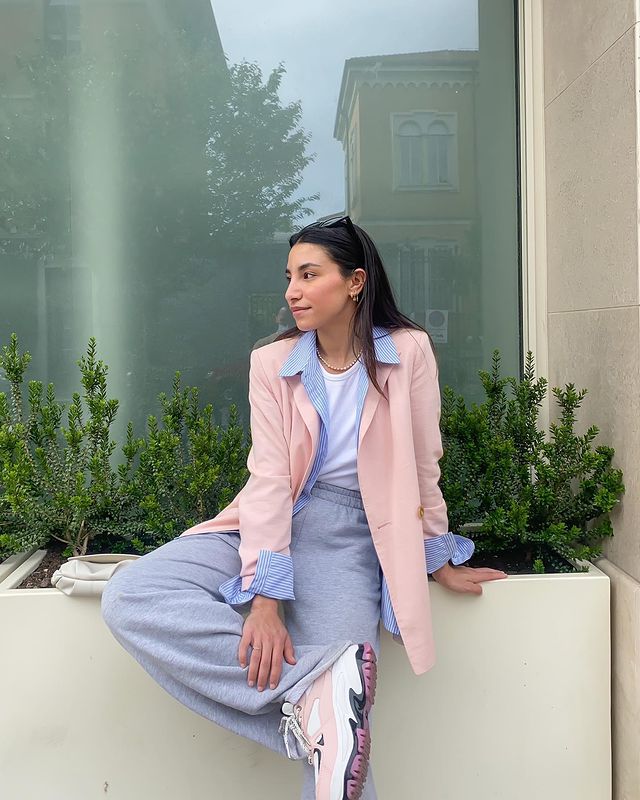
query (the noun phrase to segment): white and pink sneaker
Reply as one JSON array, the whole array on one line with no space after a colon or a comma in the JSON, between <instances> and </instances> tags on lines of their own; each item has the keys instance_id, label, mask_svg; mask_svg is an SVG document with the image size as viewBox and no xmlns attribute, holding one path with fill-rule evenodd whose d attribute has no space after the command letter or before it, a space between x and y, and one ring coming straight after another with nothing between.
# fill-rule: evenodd
<instances>
[{"instance_id":1,"label":"white and pink sneaker","mask_svg":"<svg viewBox=\"0 0 640 800\"><path fill-rule=\"evenodd\" d=\"M369 643L350 646L334 663L331 667L317 678L296 704L285 702L282 706L283 718L280 725L288 755L292 758L288 737L291 732L307 754L308 761L315 768L316 800L359 800L366 780L370 751L370 733L368 717L374 701L377 673L375 652Z\"/></svg>"}]
</instances>

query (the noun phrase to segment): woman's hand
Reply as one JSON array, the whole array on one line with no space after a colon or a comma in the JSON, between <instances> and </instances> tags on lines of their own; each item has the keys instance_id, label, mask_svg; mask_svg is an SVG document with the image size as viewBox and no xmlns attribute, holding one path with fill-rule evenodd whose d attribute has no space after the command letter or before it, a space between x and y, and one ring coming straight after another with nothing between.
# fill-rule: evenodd
<instances>
[{"instance_id":1,"label":"woman's hand","mask_svg":"<svg viewBox=\"0 0 640 800\"><path fill-rule=\"evenodd\" d=\"M489 581L501 579L507 577L507 573L490 568L474 568L462 566L454 566L448 563L432 573L435 580L451 591L481 595L482 591L481 583L485 581Z\"/></svg>"},{"instance_id":2,"label":"woman's hand","mask_svg":"<svg viewBox=\"0 0 640 800\"><path fill-rule=\"evenodd\" d=\"M243 669L247 666L248 648L253 648L249 662L248 681L249 686L257 685L258 691L263 691L269 681L270 689L276 689L281 676L283 663L283 655L287 663L292 665L296 663L293 647L290 637L278 614L278 600L256 595L252 602L251 610L244 623L238 654L240 664Z\"/></svg>"}]
</instances>

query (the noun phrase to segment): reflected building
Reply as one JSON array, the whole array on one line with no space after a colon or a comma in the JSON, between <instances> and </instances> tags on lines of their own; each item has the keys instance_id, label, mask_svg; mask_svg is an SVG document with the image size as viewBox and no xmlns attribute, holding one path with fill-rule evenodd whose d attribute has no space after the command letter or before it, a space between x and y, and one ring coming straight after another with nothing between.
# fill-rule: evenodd
<instances>
[{"instance_id":1,"label":"reflected building","mask_svg":"<svg viewBox=\"0 0 640 800\"><path fill-rule=\"evenodd\" d=\"M437 347L442 382L462 388L466 376L473 377L482 364L481 329L481 261L480 257L476 119L478 68L478 52L450 50L353 58L345 62L333 134L344 145L345 194L349 216L368 231L380 248L402 311L429 331Z\"/></svg>"},{"instance_id":2,"label":"reflected building","mask_svg":"<svg viewBox=\"0 0 640 800\"><path fill-rule=\"evenodd\" d=\"M200 387L202 401L213 402L216 421L225 423L231 403L239 404L243 423L248 423L247 383L251 347L275 334L286 285L284 277L290 232L340 203L329 186L344 173L344 208L378 243L403 311L429 330L437 346L442 382L468 395L493 346L511 349L506 364L517 364L517 237L510 17L487 5L479 18L480 50L449 50L349 58L351 43L331 39L311 66L312 80L299 61L282 92L279 72L249 61L227 62L210 0L52 0L33 2L0 3L0 219L0 345L15 331L34 359L28 376L55 382L57 398L66 402L79 387L78 360L90 336L96 336L99 356L109 365L110 395L122 401L119 424L131 418L139 432L160 391L169 391L174 371L180 369L184 384ZM375 32L382 23L377 9L364 22ZM230 24L227 36L242 40L246 33ZM280 51L268 54L267 63L279 63ZM403 17L396 8L383 25Z\"/></svg>"}]
</instances>

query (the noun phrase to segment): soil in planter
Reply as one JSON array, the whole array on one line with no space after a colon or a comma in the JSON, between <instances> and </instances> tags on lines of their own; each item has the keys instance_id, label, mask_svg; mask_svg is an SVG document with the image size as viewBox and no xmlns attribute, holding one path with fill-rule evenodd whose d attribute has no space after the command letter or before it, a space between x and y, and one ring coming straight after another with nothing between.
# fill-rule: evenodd
<instances>
[{"instance_id":1,"label":"soil in planter","mask_svg":"<svg viewBox=\"0 0 640 800\"><path fill-rule=\"evenodd\" d=\"M487 567L500 570L512 575L519 574L534 574L531 558L527 558L521 551L506 551L500 555L474 554L470 560L464 565L476 568L481 567ZM545 558L545 574L576 572L575 566L558 556Z\"/></svg>"},{"instance_id":2,"label":"soil in planter","mask_svg":"<svg viewBox=\"0 0 640 800\"><path fill-rule=\"evenodd\" d=\"M47 553L38 568L25 579L16 589L39 588L53 588L51 582L51 576L59 566L68 559L62 554L67 545L63 543L54 540L47 545Z\"/></svg>"}]
</instances>

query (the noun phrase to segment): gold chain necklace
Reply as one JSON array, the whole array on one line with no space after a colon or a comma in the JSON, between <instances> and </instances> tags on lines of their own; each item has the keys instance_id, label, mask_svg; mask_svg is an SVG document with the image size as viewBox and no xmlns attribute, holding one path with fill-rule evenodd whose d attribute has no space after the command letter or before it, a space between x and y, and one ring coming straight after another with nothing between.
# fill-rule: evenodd
<instances>
[{"instance_id":1,"label":"gold chain necklace","mask_svg":"<svg viewBox=\"0 0 640 800\"><path fill-rule=\"evenodd\" d=\"M316 351L319 358L326 366L333 370L342 372L347 370L354 366L359 359L362 352L362 348L353 362L351 362L348 366L344 367L336 367L328 363L321 355L318 347L316 345Z\"/></svg>"}]
</instances>

